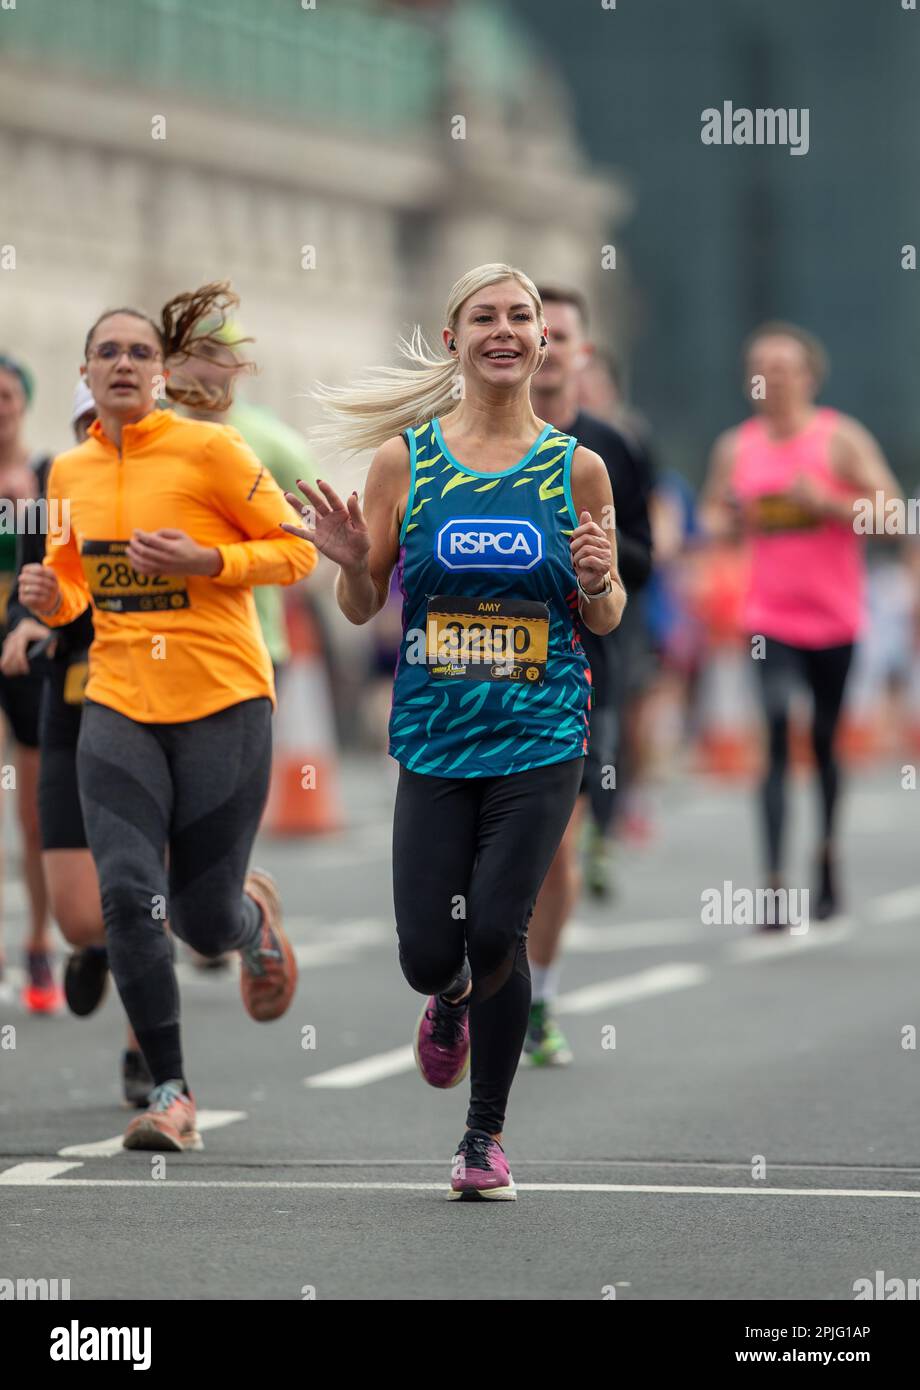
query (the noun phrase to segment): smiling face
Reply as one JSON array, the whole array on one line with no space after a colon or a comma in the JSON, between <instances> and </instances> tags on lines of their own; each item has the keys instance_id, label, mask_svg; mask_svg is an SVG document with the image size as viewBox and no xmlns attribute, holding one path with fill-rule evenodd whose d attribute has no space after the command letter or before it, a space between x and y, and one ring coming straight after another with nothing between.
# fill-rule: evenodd
<instances>
[{"instance_id":1,"label":"smiling face","mask_svg":"<svg viewBox=\"0 0 920 1390\"><path fill-rule=\"evenodd\" d=\"M108 414L128 423L141 419L154 407L156 378L165 376L161 345L153 326L144 319L131 314L115 313L101 320L94 330L89 346L85 375L100 415Z\"/></svg>"},{"instance_id":2,"label":"smiling face","mask_svg":"<svg viewBox=\"0 0 920 1390\"><path fill-rule=\"evenodd\" d=\"M471 295L460 307L454 329L444 330L445 345L455 341L462 371L468 384L477 380L486 386L498 386L505 389L526 383L540 365L543 353L539 346L543 323L534 302L517 281L510 279L489 286Z\"/></svg>"},{"instance_id":3,"label":"smiling face","mask_svg":"<svg viewBox=\"0 0 920 1390\"><path fill-rule=\"evenodd\" d=\"M26 410L26 397L19 377L13 372L0 369L0 447L9 448L13 446L21 433Z\"/></svg>"}]
</instances>

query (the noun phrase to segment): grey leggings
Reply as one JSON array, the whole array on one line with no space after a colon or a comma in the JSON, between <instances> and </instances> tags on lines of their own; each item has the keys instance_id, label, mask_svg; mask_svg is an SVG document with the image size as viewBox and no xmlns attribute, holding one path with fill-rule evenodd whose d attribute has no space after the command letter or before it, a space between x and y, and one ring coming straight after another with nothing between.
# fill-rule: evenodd
<instances>
[{"instance_id":1,"label":"grey leggings","mask_svg":"<svg viewBox=\"0 0 920 1390\"><path fill-rule=\"evenodd\" d=\"M85 702L77 753L80 797L89 845L98 871L111 970L122 1002L156 1083L184 1076L179 1027L179 999L165 917L175 935L207 957L254 944L260 932L260 914L255 902L241 891L268 788L271 760L271 703L266 697L243 702L198 720L172 724L141 724L103 705Z\"/></svg>"}]
</instances>

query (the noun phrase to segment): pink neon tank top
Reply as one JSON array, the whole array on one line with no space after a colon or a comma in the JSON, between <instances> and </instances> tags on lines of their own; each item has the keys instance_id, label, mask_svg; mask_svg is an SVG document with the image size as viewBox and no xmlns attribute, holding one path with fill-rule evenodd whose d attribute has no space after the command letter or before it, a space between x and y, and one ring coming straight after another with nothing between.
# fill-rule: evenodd
<instances>
[{"instance_id":1,"label":"pink neon tank top","mask_svg":"<svg viewBox=\"0 0 920 1390\"><path fill-rule=\"evenodd\" d=\"M810 424L801 433L784 440L771 440L760 417L749 419L740 428L732 486L747 511L753 510L758 528L751 533L751 563L749 587L743 610L743 622L748 632L767 636L794 646L814 649L854 642L862 625L864 594L864 543L851 524L834 520L816 522L807 512L782 498L800 473L811 475L825 489L847 497L854 494L831 471L829 443L840 416L834 409L819 408Z\"/></svg>"}]
</instances>

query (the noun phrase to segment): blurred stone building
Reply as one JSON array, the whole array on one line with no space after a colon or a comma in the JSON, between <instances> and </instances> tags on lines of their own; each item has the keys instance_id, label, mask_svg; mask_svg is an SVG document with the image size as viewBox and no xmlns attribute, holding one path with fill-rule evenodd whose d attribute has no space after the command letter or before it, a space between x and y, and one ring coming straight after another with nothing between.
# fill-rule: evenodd
<instances>
[{"instance_id":1,"label":"blurred stone building","mask_svg":"<svg viewBox=\"0 0 920 1390\"><path fill-rule=\"evenodd\" d=\"M498 3L394 5L318 0L314 9L290 0L22 0L0 16L0 247L8 248L0 275L0 346L27 360L39 381L29 442L47 449L67 444L69 406L87 328L103 308L127 304L155 312L168 296L208 280L229 278L242 297L241 317L262 370L244 390L298 427L309 426L313 408L302 394L315 379L336 381L365 364L393 362L395 339L417 320L436 339L447 291L458 274L483 260L509 259L536 276L573 282L614 309L612 277L601 270L601 248L629 211L629 195L612 177L593 174L579 148L566 95Z\"/></svg>"}]
</instances>

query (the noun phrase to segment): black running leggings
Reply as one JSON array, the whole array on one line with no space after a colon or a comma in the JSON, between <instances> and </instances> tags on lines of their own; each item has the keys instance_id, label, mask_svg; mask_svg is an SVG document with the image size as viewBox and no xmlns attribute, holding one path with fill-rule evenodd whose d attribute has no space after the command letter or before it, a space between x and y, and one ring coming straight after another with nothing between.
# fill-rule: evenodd
<instances>
[{"instance_id":1,"label":"black running leggings","mask_svg":"<svg viewBox=\"0 0 920 1390\"><path fill-rule=\"evenodd\" d=\"M394 899L401 969L412 988L426 995L458 992L468 969L473 983L470 1006L471 1096L466 1125L494 1134L502 1131L510 1088L520 1058L527 1027L531 988L526 946L527 927L537 895L569 821L581 783L583 757L512 774L486 778L444 778L400 769L394 819L393 850Z\"/></svg>"},{"instance_id":2,"label":"black running leggings","mask_svg":"<svg viewBox=\"0 0 920 1390\"><path fill-rule=\"evenodd\" d=\"M256 903L241 891L267 792L271 759L271 702L261 697L243 702L198 720L172 724L143 724L89 700L84 705L78 748L79 788L88 841L98 872L111 970L126 1012L156 1084L184 1076L179 1024L179 997L170 944L163 925L167 915L173 933L206 957L256 943L262 919Z\"/></svg>"},{"instance_id":3,"label":"black running leggings","mask_svg":"<svg viewBox=\"0 0 920 1390\"><path fill-rule=\"evenodd\" d=\"M849 644L817 649L801 648L765 637L765 655L754 663L759 672L762 698L767 723L769 755L767 771L762 787L762 800L768 872L776 874L781 868L785 807L785 786L788 751L788 713L791 695L803 681L810 690L813 700L812 742L817 765L822 803L823 840L831 841L839 786L839 770L833 746L854 645Z\"/></svg>"}]
</instances>

